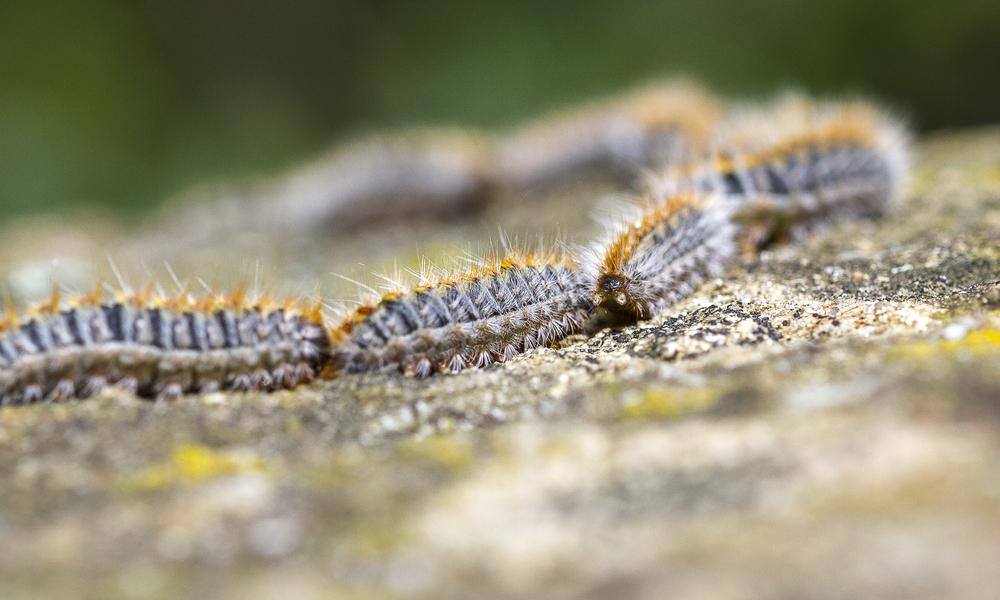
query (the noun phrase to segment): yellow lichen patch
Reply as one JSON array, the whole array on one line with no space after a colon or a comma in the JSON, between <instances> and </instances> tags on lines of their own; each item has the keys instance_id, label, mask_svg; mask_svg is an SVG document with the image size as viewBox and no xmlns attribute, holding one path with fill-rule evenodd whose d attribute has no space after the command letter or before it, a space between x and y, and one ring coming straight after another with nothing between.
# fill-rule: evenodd
<instances>
[{"instance_id":1,"label":"yellow lichen patch","mask_svg":"<svg viewBox=\"0 0 1000 600\"><path fill-rule=\"evenodd\" d=\"M452 436L439 436L410 441L401 445L399 449L402 456L443 468L449 471L461 471L470 465L474 458L473 449L466 443Z\"/></svg>"},{"instance_id":2,"label":"yellow lichen patch","mask_svg":"<svg viewBox=\"0 0 1000 600\"><path fill-rule=\"evenodd\" d=\"M173 449L169 458L162 463L144 469L122 482L121 488L127 492L145 492L195 484L223 477L246 473L266 474L272 470L261 457L234 452L216 450L203 445L191 444L181 444Z\"/></svg>"},{"instance_id":3,"label":"yellow lichen patch","mask_svg":"<svg viewBox=\"0 0 1000 600\"><path fill-rule=\"evenodd\" d=\"M979 356L987 354L1000 353L1000 329L983 329L970 332L963 338L956 340L943 340L922 341L902 344L892 349L891 355L898 358L919 360L932 358L938 355L945 354Z\"/></svg>"},{"instance_id":4,"label":"yellow lichen patch","mask_svg":"<svg viewBox=\"0 0 1000 600\"><path fill-rule=\"evenodd\" d=\"M389 505L374 508L366 507L366 514L358 517L341 534L339 539L343 544L343 551L353 559L364 561L381 560L403 547L413 543L416 537L409 520L406 516L403 507Z\"/></svg>"},{"instance_id":5,"label":"yellow lichen patch","mask_svg":"<svg viewBox=\"0 0 1000 600\"><path fill-rule=\"evenodd\" d=\"M715 405L721 396L720 390L712 389L677 389L657 386L645 389L633 399L627 399L621 409L619 417L629 420L651 420L675 418L703 411Z\"/></svg>"}]
</instances>

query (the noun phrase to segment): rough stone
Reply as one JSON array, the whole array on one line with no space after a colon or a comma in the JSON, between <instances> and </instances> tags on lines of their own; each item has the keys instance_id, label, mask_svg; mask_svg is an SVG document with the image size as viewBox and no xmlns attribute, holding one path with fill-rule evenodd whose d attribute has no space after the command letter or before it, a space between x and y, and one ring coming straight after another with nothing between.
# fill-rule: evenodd
<instances>
[{"instance_id":1,"label":"rough stone","mask_svg":"<svg viewBox=\"0 0 1000 600\"><path fill-rule=\"evenodd\" d=\"M942 135L921 144L922 156L908 197L882 221L840 223L797 246L776 247L732 269L653 322L583 335L487 369L418 381L393 374L358 375L272 395L211 395L155 404L113 392L89 401L0 410L0 593L4 598L57 597L623 598L986 598L995 593L1000 536L1000 129ZM327 271L349 273L358 261L371 268L416 264L418 253L442 254L495 235L495 222L524 237L558 225L571 241L583 241L600 228L583 216L610 191L590 182L539 197L505 199L482 214L449 221L399 224L335 239L266 240L253 236L196 248L150 244L141 255L151 265L165 258L182 274L217 265L220 273L254 267L232 257L253 256L283 268L274 287L342 293ZM3 274L35 282L37 264L98 265L105 251L144 247L109 224L90 240L77 231L66 245L67 225L21 223L0 234ZM137 257L124 255L122 270L142 276Z\"/></svg>"}]
</instances>

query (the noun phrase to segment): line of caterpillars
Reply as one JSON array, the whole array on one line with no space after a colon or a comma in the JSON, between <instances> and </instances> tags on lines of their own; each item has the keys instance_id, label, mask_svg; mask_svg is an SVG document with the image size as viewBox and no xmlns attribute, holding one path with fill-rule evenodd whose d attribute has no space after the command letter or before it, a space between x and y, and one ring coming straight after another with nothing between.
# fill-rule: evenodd
<instances>
[{"instance_id":1,"label":"line of caterpillars","mask_svg":"<svg viewBox=\"0 0 1000 600\"><path fill-rule=\"evenodd\" d=\"M317 379L382 369L396 369L415 377L486 366L584 330L589 322L631 323L650 318L696 289L703 280L719 275L739 252L779 238L793 238L833 218L880 215L898 194L907 168L907 136L895 121L871 106L857 102L821 104L799 99L766 115L748 114L733 117L720 137L723 149L677 164L652 179L634 211L609 226L606 236L591 247L571 252L513 252L480 261L472 268L376 297L338 320L326 316L321 303L290 302L282 305L238 294L197 299L186 291L171 299L157 293L107 295L100 292L68 302L57 297L21 317L12 313L0 325L0 404L19 404L87 397L113 385L145 397L170 398L187 393L286 389ZM755 134L765 121L767 135Z\"/></svg>"},{"instance_id":2,"label":"line of caterpillars","mask_svg":"<svg viewBox=\"0 0 1000 600\"><path fill-rule=\"evenodd\" d=\"M654 169L674 161L694 149L706 148L724 113L722 101L692 82L672 80L649 84L609 98L559 110L497 135L463 128L428 127L374 135L343 144L326 155L281 176L263 182L194 191L186 201L166 205L162 219L154 223L155 231L196 241L244 232L336 232L374 221L412 217L431 218L478 209L502 196L517 197L528 191L540 192L581 179L630 182L644 169Z\"/></svg>"}]
</instances>

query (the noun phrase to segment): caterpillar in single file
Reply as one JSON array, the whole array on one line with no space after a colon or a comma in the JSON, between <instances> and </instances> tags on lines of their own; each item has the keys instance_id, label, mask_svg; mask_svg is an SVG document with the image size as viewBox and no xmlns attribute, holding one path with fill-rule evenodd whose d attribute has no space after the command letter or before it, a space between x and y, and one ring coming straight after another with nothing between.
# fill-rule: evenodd
<instances>
[{"instance_id":1,"label":"caterpillar in single file","mask_svg":"<svg viewBox=\"0 0 1000 600\"><path fill-rule=\"evenodd\" d=\"M460 128L421 128L389 134L376 134L341 145L322 157L273 180L254 184L197 190L182 203L169 206L156 230L168 229L168 236L199 240L245 232L277 232L342 231L368 222L417 216L438 217L480 208L499 194L572 182L587 174L610 178L636 178L644 168L657 168L704 147L724 113L718 100L693 83L675 81L642 87L618 96L546 115L500 135Z\"/></svg>"},{"instance_id":2,"label":"caterpillar in single file","mask_svg":"<svg viewBox=\"0 0 1000 600\"><path fill-rule=\"evenodd\" d=\"M770 241L796 240L823 223L843 217L865 217L881 215L899 194L909 163L907 134L895 119L871 105L860 101L820 102L795 96L764 108L736 110L717 134L716 150L711 157L672 165L651 181L652 194L661 197L685 191L717 194L733 205L733 219L744 226L740 241L750 250Z\"/></svg>"},{"instance_id":3,"label":"caterpillar in single file","mask_svg":"<svg viewBox=\"0 0 1000 600\"><path fill-rule=\"evenodd\" d=\"M646 208L632 219L626 219L592 250L587 270L594 286L594 304L614 322L633 322L647 318L691 292L703 279L719 273L735 253L736 241L748 252L773 239L797 238L823 222L840 217L880 215L898 194L909 163L905 131L890 116L863 102L819 103L795 96L767 109L737 111L717 134L723 148L706 160L669 165L650 187Z\"/></svg>"},{"instance_id":4,"label":"caterpillar in single file","mask_svg":"<svg viewBox=\"0 0 1000 600\"><path fill-rule=\"evenodd\" d=\"M146 397L169 398L192 392L267 390L292 387L314 379L329 360L330 344L318 307L292 302L280 305L269 301L247 303L241 292L228 297L210 296L199 300L186 293L170 299L151 294L131 295L122 294L109 298L99 292L70 302L61 302L57 293L49 303L30 311L23 319L12 315L0 325L0 401L7 405L88 397L112 385Z\"/></svg>"},{"instance_id":5,"label":"caterpillar in single file","mask_svg":"<svg viewBox=\"0 0 1000 600\"><path fill-rule=\"evenodd\" d=\"M220 197L194 195L181 205L169 207L168 235L181 235L187 239L208 239L221 235L248 232L294 233L319 230L340 231L389 216L397 218L422 214L442 215L480 204L497 184L492 147L485 135L447 128L437 129L425 128L401 132L395 135L373 135L338 148L328 154L275 180L246 188L224 190Z\"/></svg>"},{"instance_id":6,"label":"caterpillar in single file","mask_svg":"<svg viewBox=\"0 0 1000 600\"><path fill-rule=\"evenodd\" d=\"M499 177L502 185L515 189L550 186L571 181L587 174L608 174L628 180L638 175L644 169L657 169L705 148L724 112L720 101L703 89L691 83L672 81L643 87L609 99L552 113L529 123L500 138L498 143Z\"/></svg>"},{"instance_id":7,"label":"caterpillar in single file","mask_svg":"<svg viewBox=\"0 0 1000 600\"><path fill-rule=\"evenodd\" d=\"M392 367L417 376L426 376L436 372L453 372L505 361L524 351L556 341L581 329L591 311L590 294L584 278L572 261L556 254L511 253L502 258L489 259L460 274L420 285L408 291L388 293L376 302L357 309L334 331L335 347L331 364L336 371L353 372Z\"/></svg>"},{"instance_id":8,"label":"caterpillar in single file","mask_svg":"<svg viewBox=\"0 0 1000 600\"><path fill-rule=\"evenodd\" d=\"M651 318L662 309L690 294L704 280L721 272L734 254L734 227L730 221L727 209L717 198L680 194L663 199L651 201L632 218L626 218L611 230L607 238L593 246L586 264L594 304L611 323L630 323Z\"/></svg>"}]
</instances>

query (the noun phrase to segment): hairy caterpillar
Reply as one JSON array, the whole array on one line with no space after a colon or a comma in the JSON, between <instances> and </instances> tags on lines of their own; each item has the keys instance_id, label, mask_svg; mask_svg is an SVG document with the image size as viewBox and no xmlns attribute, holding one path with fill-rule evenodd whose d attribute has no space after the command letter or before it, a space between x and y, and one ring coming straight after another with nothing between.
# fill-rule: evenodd
<instances>
[{"instance_id":1,"label":"hairy caterpillar","mask_svg":"<svg viewBox=\"0 0 1000 600\"><path fill-rule=\"evenodd\" d=\"M65 303L55 293L51 302L33 310L21 321L13 315L0 325L0 404L19 404L91 396L107 386L116 386L146 397L169 398L192 392L262 390L292 387L315 378L328 360L331 345L317 307L290 303L281 306L271 302L246 303L241 293L228 297L213 296L197 301L186 293L173 300L147 294L109 298L99 293Z\"/></svg>"},{"instance_id":2,"label":"hairy caterpillar","mask_svg":"<svg viewBox=\"0 0 1000 600\"><path fill-rule=\"evenodd\" d=\"M416 213L442 214L474 206L484 201L497 184L491 143L481 134L454 129L420 129L393 135L377 135L336 149L330 154L273 181L245 191L231 190L220 198L193 197L172 219L175 223L171 230L183 230L188 237L207 238L222 234L249 231L291 232L317 230L341 230L390 215L407 216Z\"/></svg>"},{"instance_id":3,"label":"hairy caterpillar","mask_svg":"<svg viewBox=\"0 0 1000 600\"><path fill-rule=\"evenodd\" d=\"M526 253L513 253L501 259L486 260L467 272L418 286L410 291L389 293L375 303L360 307L334 333L335 344L332 365L336 372L355 372L392 366L416 377L502 362L523 351L547 344L580 330L590 311L589 291L584 279L573 263L564 257Z\"/></svg>"},{"instance_id":4,"label":"hairy caterpillar","mask_svg":"<svg viewBox=\"0 0 1000 600\"><path fill-rule=\"evenodd\" d=\"M650 318L663 308L691 293L703 280L720 272L734 254L734 229L727 211L716 198L687 195L677 195L658 201L652 202L634 218L625 220L611 231L608 238L592 247L586 269L592 286L593 302L609 321L627 323Z\"/></svg>"},{"instance_id":5,"label":"hairy caterpillar","mask_svg":"<svg viewBox=\"0 0 1000 600\"><path fill-rule=\"evenodd\" d=\"M200 190L165 212L169 233L199 240L246 231L281 232L346 229L365 222L416 215L443 215L481 207L503 189L507 192L571 181L588 171L608 177L635 176L645 167L658 167L703 147L723 114L716 99L691 83L670 82L642 88L605 101L545 116L507 134L496 135L454 128L428 128L373 136L344 145L301 168L259 185Z\"/></svg>"},{"instance_id":6,"label":"hairy caterpillar","mask_svg":"<svg viewBox=\"0 0 1000 600\"><path fill-rule=\"evenodd\" d=\"M571 180L589 171L631 178L645 168L657 168L703 148L723 113L719 101L704 90L690 83L669 82L644 87L611 99L547 115L516 130L501 139L498 145L501 184L515 189L545 186Z\"/></svg>"},{"instance_id":7,"label":"hairy caterpillar","mask_svg":"<svg viewBox=\"0 0 1000 600\"><path fill-rule=\"evenodd\" d=\"M185 293L171 300L151 293L104 298L101 293L62 303L56 293L50 303L32 310L23 320L13 315L0 324L0 404L18 404L88 397L111 385L148 397L171 398L186 393L264 390L294 387L317 378L390 367L418 376L502 362L525 350L550 343L579 330L590 312L589 289L571 261L561 256L518 252L482 261L473 268L435 282L426 282L408 291L388 293L376 303L359 309L334 327L317 304L247 302L241 292L227 297L214 295L198 300Z\"/></svg>"},{"instance_id":8,"label":"hairy caterpillar","mask_svg":"<svg viewBox=\"0 0 1000 600\"><path fill-rule=\"evenodd\" d=\"M271 217L281 219L280 223L289 230L309 227L340 228L388 214L407 215L417 210L439 214L481 201L495 184L491 152L487 139L479 134L453 129L426 129L412 131L395 136L376 136L337 152L330 158L319 161L299 171L282 183L280 192L275 199L265 204Z\"/></svg>"},{"instance_id":9,"label":"hairy caterpillar","mask_svg":"<svg viewBox=\"0 0 1000 600\"><path fill-rule=\"evenodd\" d=\"M794 96L769 109L736 111L729 121L720 127L718 149L712 158L672 166L652 182L653 194L660 197L683 191L718 194L733 204L734 220L745 225L742 237L743 244L753 247L775 239L797 239L826 220L849 216L878 216L899 193L908 165L907 139L903 130L892 118L863 102L820 103Z\"/></svg>"}]
</instances>

